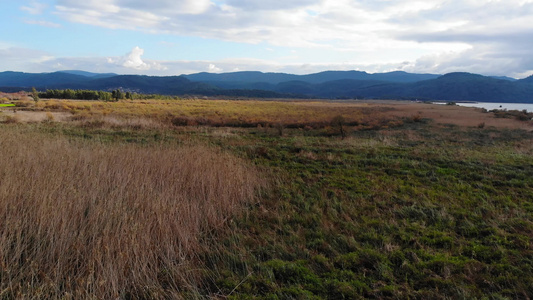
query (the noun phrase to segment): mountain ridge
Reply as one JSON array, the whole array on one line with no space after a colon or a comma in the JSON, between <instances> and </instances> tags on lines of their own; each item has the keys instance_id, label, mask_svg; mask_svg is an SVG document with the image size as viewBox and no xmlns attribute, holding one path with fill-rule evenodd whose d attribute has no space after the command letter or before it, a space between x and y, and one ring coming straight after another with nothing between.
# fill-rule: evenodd
<instances>
[{"instance_id":1,"label":"mountain ridge","mask_svg":"<svg viewBox=\"0 0 533 300\"><path fill-rule=\"evenodd\" d=\"M246 71L227 73L199 73L175 76L119 75L111 73L100 74L76 70L67 70L49 73L0 72L0 91L3 87L27 89L34 87L40 90L51 89L77 89L108 90L119 89L133 92L149 94L254 97L277 98L314 98L337 99L353 98L357 99L366 98L437 100L453 101L506 102L526 102L533 103L533 75L519 80L514 80L508 77L485 76L466 72L455 72L442 75L432 74L418 74L399 71L373 74L361 71L326 71L312 74L298 75L283 73L266 73L255 71Z\"/></svg>"}]
</instances>

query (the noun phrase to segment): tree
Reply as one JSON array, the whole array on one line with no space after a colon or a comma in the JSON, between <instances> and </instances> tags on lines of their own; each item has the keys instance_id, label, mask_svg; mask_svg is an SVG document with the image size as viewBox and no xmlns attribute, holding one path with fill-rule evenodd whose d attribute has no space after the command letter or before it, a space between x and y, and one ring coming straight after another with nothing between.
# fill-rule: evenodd
<instances>
[{"instance_id":1,"label":"tree","mask_svg":"<svg viewBox=\"0 0 533 300\"><path fill-rule=\"evenodd\" d=\"M62 92L63 96L62 98L65 99L75 99L76 94L74 90L68 89L67 89Z\"/></svg>"},{"instance_id":2,"label":"tree","mask_svg":"<svg viewBox=\"0 0 533 300\"><path fill-rule=\"evenodd\" d=\"M119 89L115 90L113 90L112 93L112 98L116 100L114 101L119 101L119 100L124 98L124 96L123 92Z\"/></svg>"},{"instance_id":3,"label":"tree","mask_svg":"<svg viewBox=\"0 0 533 300\"><path fill-rule=\"evenodd\" d=\"M40 100L38 91L34 88L36 87L32 87L32 92L31 92L33 100L36 102L38 102Z\"/></svg>"}]
</instances>

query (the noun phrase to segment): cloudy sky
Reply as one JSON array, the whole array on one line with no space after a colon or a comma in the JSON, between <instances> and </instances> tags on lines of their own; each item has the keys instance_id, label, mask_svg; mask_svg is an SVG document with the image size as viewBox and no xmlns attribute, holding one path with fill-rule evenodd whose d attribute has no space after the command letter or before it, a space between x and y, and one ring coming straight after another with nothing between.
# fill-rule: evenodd
<instances>
[{"instance_id":1,"label":"cloudy sky","mask_svg":"<svg viewBox=\"0 0 533 300\"><path fill-rule=\"evenodd\" d=\"M533 0L261 0L0 0L0 71L49 72L74 69L95 72L112 72L122 74L173 75L201 72L227 72L248 70L305 74L327 70L360 70L372 73L399 70L410 72L440 74L461 71L490 75L503 75L520 78L533 74Z\"/></svg>"}]
</instances>

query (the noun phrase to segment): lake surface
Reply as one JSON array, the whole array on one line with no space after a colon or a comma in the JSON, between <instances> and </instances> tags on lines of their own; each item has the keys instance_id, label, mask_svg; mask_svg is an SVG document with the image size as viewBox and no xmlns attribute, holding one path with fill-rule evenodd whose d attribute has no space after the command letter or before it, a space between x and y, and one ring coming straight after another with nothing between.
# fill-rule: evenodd
<instances>
[{"instance_id":1,"label":"lake surface","mask_svg":"<svg viewBox=\"0 0 533 300\"><path fill-rule=\"evenodd\" d=\"M473 107L484 108L488 110L499 109L515 110L519 110L521 111L525 109L529 112L533 112L533 104L529 103L486 103L481 102L477 103L457 103L458 106Z\"/></svg>"}]
</instances>

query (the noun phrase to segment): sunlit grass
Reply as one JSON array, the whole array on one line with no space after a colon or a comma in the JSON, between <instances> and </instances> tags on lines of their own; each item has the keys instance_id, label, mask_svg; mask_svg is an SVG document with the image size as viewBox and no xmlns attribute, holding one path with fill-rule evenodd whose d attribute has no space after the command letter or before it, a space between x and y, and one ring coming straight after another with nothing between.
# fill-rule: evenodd
<instances>
[{"instance_id":1,"label":"sunlit grass","mask_svg":"<svg viewBox=\"0 0 533 300\"><path fill-rule=\"evenodd\" d=\"M396 126L402 122L397 118L387 117L381 114L382 109L363 106L332 106L316 105L312 102L253 101L207 100L146 100L113 102L85 101L50 100L37 103L37 108L46 109L68 111L78 118L92 118L104 116L111 116L120 118L133 119L139 118L150 119L169 124L180 125L240 126L250 127L263 126L277 126L300 127L310 126L315 128L329 126L334 117L341 116L347 124L367 126Z\"/></svg>"}]
</instances>

